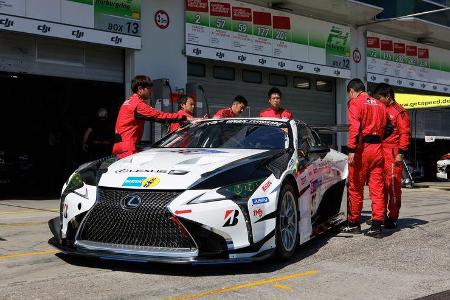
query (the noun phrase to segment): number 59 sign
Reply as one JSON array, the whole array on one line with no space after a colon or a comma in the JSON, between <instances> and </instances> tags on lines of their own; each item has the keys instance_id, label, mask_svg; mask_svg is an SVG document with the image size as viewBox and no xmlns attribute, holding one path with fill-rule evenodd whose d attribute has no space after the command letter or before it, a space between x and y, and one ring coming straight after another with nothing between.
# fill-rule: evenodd
<instances>
[{"instance_id":1,"label":"number 59 sign","mask_svg":"<svg viewBox=\"0 0 450 300\"><path fill-rule=\"evenodd\" d=\"M168 13L163 10L160 10L156 12L154 18L155 24L161 29L165 29L169 26L170 20Z\"/></svg>"}]
</instances>

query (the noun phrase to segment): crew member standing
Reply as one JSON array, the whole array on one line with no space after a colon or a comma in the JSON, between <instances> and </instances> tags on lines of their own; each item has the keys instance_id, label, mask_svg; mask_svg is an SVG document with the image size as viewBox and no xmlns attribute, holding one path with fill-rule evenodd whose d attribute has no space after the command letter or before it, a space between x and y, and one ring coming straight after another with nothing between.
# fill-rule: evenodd
<instances>
[{"instance_id":1,"label":"crew member standing","mask_svg":"<svg viewBox=\"0 0 450 300\"><path fill-rule=\"evenodd\" d=\"M179 109L178 113L192 118L195 108L195 101L193 97L185 94L179 102ZM184 125L185 122L181 121L183 122L176 122L170 123L169 128L169 133L176 131L179 128Z\"/></svg>"},{"instance_id":2,"label":"crew member standing","mask_svg":"<svg viewBox=\"0 0 450 300\"><path fill-rule=\"evenodd\" d=\"M372 224L366 235L381 238L381 228L384 218L385 205L384 202L384 181L383 174L384 162L381 142L385 132L387 117L386 109L385 105L378 100L369 96L365 91L365 87L362 81L358 79L353 79L347 84L348 106L348 121L349 127L348 146L348 162L349 166L348 183L348 210L347 219L348 223L346 227L342 228L342 232L351 233L361 233L360 221L363 204L364 194L364 184L368 181L372 212Z\"/></svg>"},{"instance_id":3,"label":"crew member standing","mask_svg":"<svg viewBox=\"0 0 450 300\"><path fill-rule=\"evenodd\" d=\"M282 92L278 88L274 87L268 91L268 101L270 105L270 107L260 112L259 117L265 117L282 118L293 119L293 114L289 111L286 109L281 107L281 102Z\"/></svg>"},{"instance_id":4,"label":"crew member standing","mask_svg":"<svg viewBox=\"0 0 450 300\"><path fill-rule=\"evenodd\" d=\"M115 132L115 143L113 147L113 154L117 155L119 159L128 156L137 152L136 145L141 140L144 129L145 120L159 122L178 122L186 120L190 121L192 119L180 113L167 113L159 111L150 106L150 105L144 101L150 99L151 91L153 84L149 76L139 75L133 78L131 85L133 95L123 103L119 111L116 123Z\"/></svg>"},{"instance_id":5,"label":"crew member standing","mask_svg":"<svg viewBox=\"0 0 450 300\"><path fill-rule=\"evenodd\" d=\"M234 99L232 103L231 107L227 108L220 109L220 110L216 112L213 118L232 118L239 117L246 108L248 106L248 102L247 101L243 96L237 95Z\"/></svg>"},{"instance_id":6,"label":"crew member standing","mask_svg":"<svg viewBox=\"0 0 450 300\"><path fill-rule=\"evenodd\" d=\"M389 84L381 83L375 88L374 97L386 105L389 119L393 127L393 132L384 140L382 144L384 156L385 186L385 193L386 215L384 222L384 227L392 229L397 227L398 223L399 212L401 205L401 183L403 168L403 156L408 153L410 132L410 121L408 113L404 108L395 101L395 95L392 88Z\"/></svg>"}]
</instances>

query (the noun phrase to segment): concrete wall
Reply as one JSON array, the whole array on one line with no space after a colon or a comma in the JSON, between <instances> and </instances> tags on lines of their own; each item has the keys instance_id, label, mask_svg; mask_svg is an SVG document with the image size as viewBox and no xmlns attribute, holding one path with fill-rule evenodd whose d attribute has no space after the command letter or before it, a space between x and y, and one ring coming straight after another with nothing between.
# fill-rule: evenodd
<instances>
[{"instance_id":1,"label":"concrete wall","mask_svg":"<svg viewBox=\"0 0 450 300\"><path fill-rule=\"evenodd\" d=\"M151 0L151 1L141 1L141 12L142 46L141 50L127 50L126 54L125 67L126 96L131 93L130 86L130 82L133 76L140 74L148 75L153 79L164 78L168 78L173 89L184 88L187 81L187 60L183 52L185 44L184 34L185 34L184 0ZM168 28L164 29L157 27L154 20L155 14L158 10L163 10L168 13L170 20Z\"/></svg>"}]
</instances>

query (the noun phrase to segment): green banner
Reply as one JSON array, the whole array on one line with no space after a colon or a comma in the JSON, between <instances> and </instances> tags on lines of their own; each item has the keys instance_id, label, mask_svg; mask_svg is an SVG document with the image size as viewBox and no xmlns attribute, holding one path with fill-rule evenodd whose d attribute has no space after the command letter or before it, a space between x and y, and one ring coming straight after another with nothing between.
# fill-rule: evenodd
<instances>
[{"instance_id":1,"label":"green banner","mask_svg":"<svg viewBox=\"0 0 450 300\"><path fill-rule=\"evenodd\" d=\"M141 14L141 0L95 0L95 14L102 14L120 17L131 18L131 19L140 20Z\"/></svg>"}]
</instances>

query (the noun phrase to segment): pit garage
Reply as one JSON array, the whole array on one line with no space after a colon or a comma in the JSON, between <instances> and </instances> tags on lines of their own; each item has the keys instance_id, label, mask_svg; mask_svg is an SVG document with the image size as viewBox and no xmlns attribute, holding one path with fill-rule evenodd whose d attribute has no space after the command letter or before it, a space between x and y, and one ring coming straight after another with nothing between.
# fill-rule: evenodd
<instances>
[{"instance_id":1,"label":"pit garage","mask_svg":"<svg viewBox=\"0 0 450 300\"><path fill-rule=\"evenodd\" d=\"M119 107L124 98L123 72L124 66L124 50L115 48L15 33L2 33L0 35L0 90L2 105L0 112L0 124L2 131L0 142L0 189L6 192L1 196L8 196L57 194L68 174L81 163L88 159L86 153L82 151L82 137L86 129L94 121L98 108L103 107L108 110L111 130Z\"/></svg>"}]
</instances>

